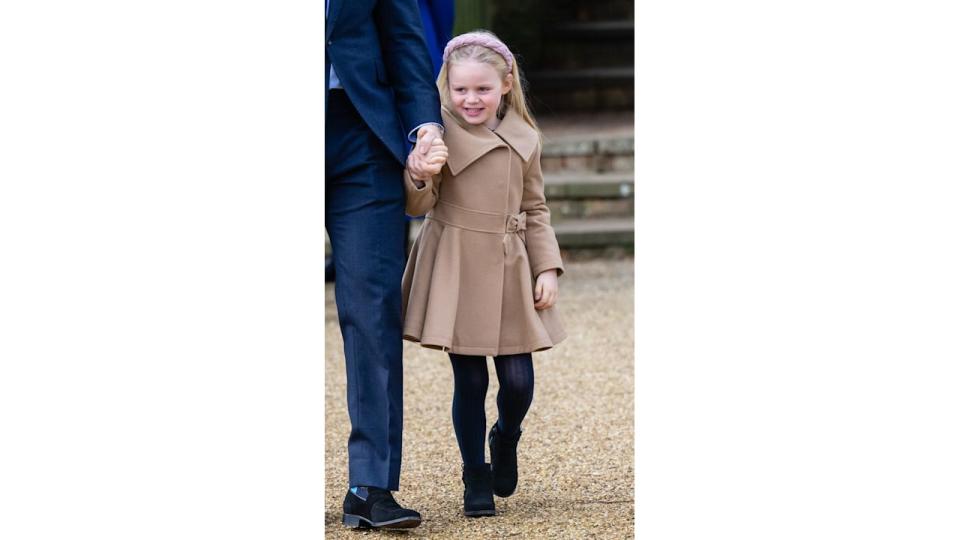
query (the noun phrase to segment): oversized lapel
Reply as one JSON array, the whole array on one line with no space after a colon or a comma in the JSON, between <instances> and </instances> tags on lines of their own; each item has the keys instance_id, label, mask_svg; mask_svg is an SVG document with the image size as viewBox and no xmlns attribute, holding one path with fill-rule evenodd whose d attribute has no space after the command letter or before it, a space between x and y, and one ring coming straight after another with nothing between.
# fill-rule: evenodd
<instances>
[{"instance_id":1,"label":"oversized lapel","mask_svg":"<svg viewBox=\"0 0 960 540\"><path fill-rule=\"evenodd\" d=\"M341 10L344 0L330 0L329 10L326 16L325 40L329 40L337 17Z\"/></svg>"},{"instance_id":2,"label":"oversized lapel","mask_svg":"<svg viewBox=\"0 0 960 540\"><path fill-rule=\"evenodd\" d=\"M518 153L524 162L529 161L539 142L539 137L535 129L524 120L521 115L517 113L510 108L494 132L502 138Z\"/></svg>"},{"instance_id":3,"label":"oversized lapel","mask_svg":"<svg viewBox=\"0 0 960 540\"><path fill-rule=\"evenodd\" d=\"M444 121L445 131L443 139L449 150L448 165L452 174L456 175L475 161L493 149L510 145L524 161L528 161L536 147L538 139L536 132L514 111L509 110L496 130L492 131L483 126L475 126L458 122L453 113L444 108L441 112Z\"/></svg>"}]
</instances>

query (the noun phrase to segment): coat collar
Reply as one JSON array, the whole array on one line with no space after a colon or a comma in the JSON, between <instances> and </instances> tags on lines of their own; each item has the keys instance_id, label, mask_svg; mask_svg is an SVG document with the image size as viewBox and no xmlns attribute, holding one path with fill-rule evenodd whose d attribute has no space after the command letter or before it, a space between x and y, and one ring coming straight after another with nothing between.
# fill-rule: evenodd
<instances>
[{"instance_id":1,"label":"coat collar","mask_svg":"<svg viewBox=\"0 0 960 540\"><path fill-rule=\"evenodd\" d=\"M539 143L539 134L518 114L509 108L498 127L492 131L484 126L474 126L458 122L453 113L443 107L441 112L444 122L445 130L443 139L449 150L448 165L452 174L456 175L472 163L493 149L509 145L514 149L525 162L530 160Z\"/></svg>"}]
</instances>

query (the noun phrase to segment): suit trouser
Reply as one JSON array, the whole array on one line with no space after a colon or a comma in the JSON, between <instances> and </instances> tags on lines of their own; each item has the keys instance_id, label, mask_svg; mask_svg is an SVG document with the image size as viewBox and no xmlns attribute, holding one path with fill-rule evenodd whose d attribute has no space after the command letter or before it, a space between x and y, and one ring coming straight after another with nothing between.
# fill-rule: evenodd
<instances>
[{"instance_id":1,"label":"suit trouser","mask_svg":"<svg viewBox=\"0 0 960 540\"><path fill-rule=\"evenodd\" d=\"M405 194L402 182L402 166L363 121L343 91L334 90L329 93L326 121L326 228L331 241L336 274L335 293L346 363L348 409L352 427L348 442L349 484L398 490L400 477L403 397L402 374L401 281L405 264L404 241L405 220L404 213Z\"/></svg>"}]
</instances>

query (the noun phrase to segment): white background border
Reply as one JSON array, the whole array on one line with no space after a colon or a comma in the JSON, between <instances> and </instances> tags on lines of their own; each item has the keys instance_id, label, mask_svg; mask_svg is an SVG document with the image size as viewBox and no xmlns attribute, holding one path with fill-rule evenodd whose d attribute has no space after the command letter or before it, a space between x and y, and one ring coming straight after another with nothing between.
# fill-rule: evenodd
<instances>
[{"instance_id":1,"label":"white background border","mask_svg":"<svg viewBox=\"0 0 960 540\"><path fill-rule=\"evenodd\" d=\"M319 2L242 3L198 0L157 3L47 1L6 3L0 9L0 529L2 538L317 538L323 529L323 333L322 7ZM956 538L960 533L960 440L958 434L960 159L957 10L952 2L644 2L637 5L637 329L637 525L639 538Z\"/></svg>"}]
</instances>

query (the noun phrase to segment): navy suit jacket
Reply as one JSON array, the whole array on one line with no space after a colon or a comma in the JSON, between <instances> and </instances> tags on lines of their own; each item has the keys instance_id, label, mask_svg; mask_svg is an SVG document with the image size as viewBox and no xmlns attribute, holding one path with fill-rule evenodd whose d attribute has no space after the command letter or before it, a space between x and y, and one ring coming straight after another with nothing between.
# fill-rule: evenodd
<instances>
[{"instance_id":1,"label":"navy suit jacket","mask_svg":"<svg viewBox=\"0 0 960 540\"><path fill-rule=\"evenodd\" d=\"M432 79L433 72L416 0L331 0L326 22L325 96L329 89L329 69L332 64L343 88L365 122L400 162L405 164L408 145L407 134L421 123L432 122L441 124L439 97L435 83Z\"/></svg>"}]
</instances>

